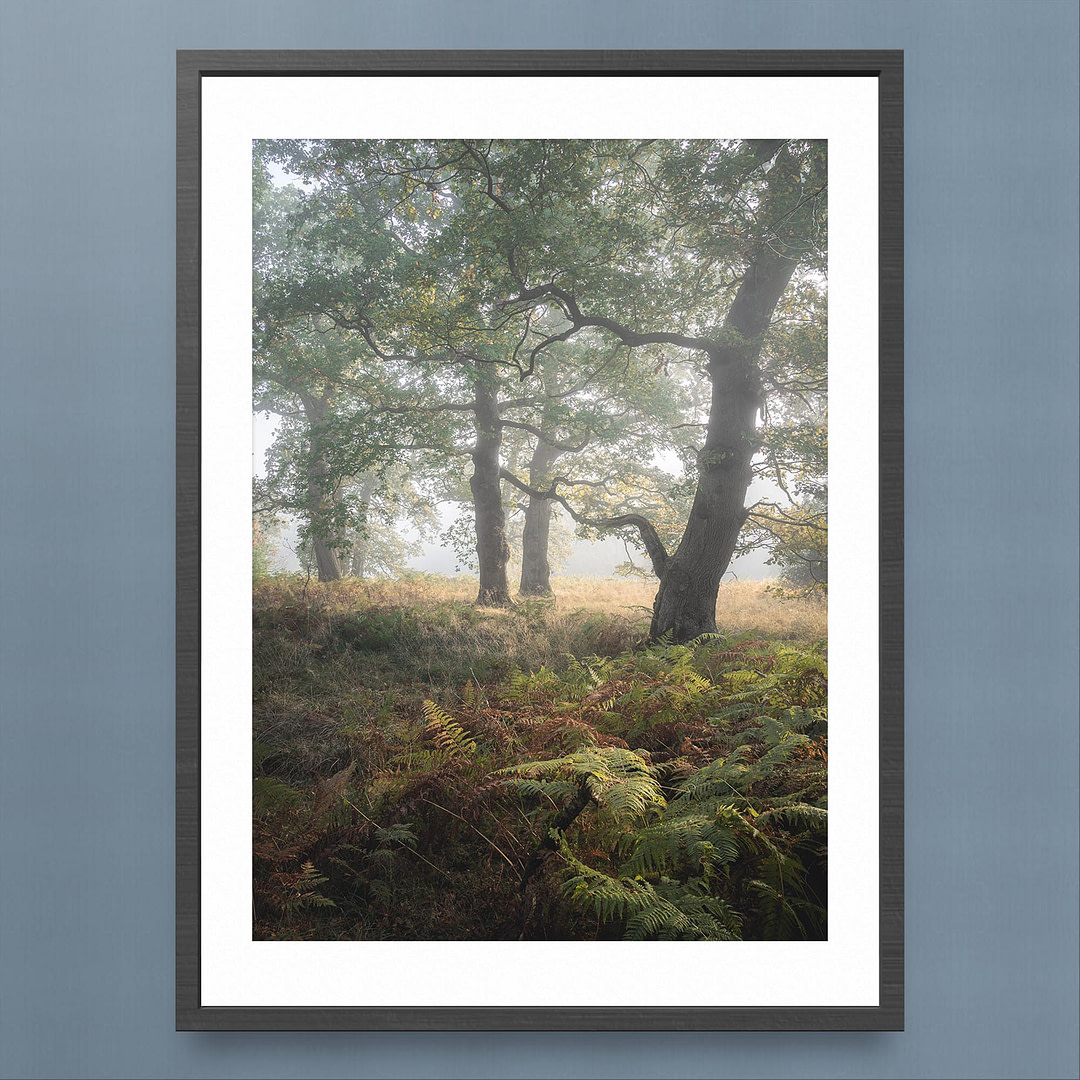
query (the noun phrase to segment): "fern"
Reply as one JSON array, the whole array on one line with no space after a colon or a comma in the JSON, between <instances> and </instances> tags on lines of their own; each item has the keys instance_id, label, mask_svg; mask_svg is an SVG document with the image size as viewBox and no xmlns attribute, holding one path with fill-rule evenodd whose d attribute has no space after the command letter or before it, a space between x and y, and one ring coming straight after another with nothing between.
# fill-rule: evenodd
<instances>
[{"instance_id":1,"label":"fern","mask_svg":"<svg viewBox=\"0 0 1080 1080\"><path fill-rule=\"evenodd\" d=\"M827 937L827 911L818 898L808 894L803 886L806 875L804 866L796 856L789 855L783 859L776 858L763 862L760 868L760 877L749 880L748 885L759 905L762 936L769 939L820 938Z\"/></svg>"},{"instance_id":2,"label":"fern","mask_svg":"<svg viewBox=\"0 0 1080 1080\"><path fill-rule=\"evenodd\" d=\"M529 777L513 777L507 782L521 795L547 797L554 801L558 801L572 795L578 785L568 781L564 781L548 779L536 779Z\"/></svg>"},{"instance_id":3,"label":"fern","mask_svg":"<svg viewBox=\"0 0 1080 1080\"><path fill-rule=\"evenodd\" d=\"M776 641L704 637L683 645L663 641L606 657L585 654L604 650L606 617L588 637L547 637L540 648L511 648L504 630L535 637L557 627L547 614L477 618L469 608L438 610L438 641L469 648L437 655L390 626L408 668L391 693L373 690L387 675L374 661L357 674L358 649L338 650L350 667L333 668L328 657L345 621L322 604L285 610L281 682L267 680L254 746L254 899L257 936L384 938L504 937L750 940L825 937L827 885L827 667L824 651ZM611 637L613 653L631 638Z\"/></svg>"},{"instance_id":4,"label":"fern","mask_svg":"<svg viewBox=\"0 0 1080 1080\"><path fill-rule=\"evenodd\" d=\"M687 866L698 873L711 873L713 868L733 862L740 854L739 834L747 829L746 822L731 805L719 804L710 807L700 802L686 807L674 808L659 821L624 839L620 848L629 855L622 865L622 872L637 875Z\"/></svg>"},{"instance_id":5,"label":"fern","mask_svg":"<svg viewBox=\"0 0 1080 1080\"><path fill-rule=\"evenodd\" d=\"M589 867L574 856L564 840L559 849L565 862L563 892L572 905L595 916L605 923L623 922L625 938L633 940L660 939L738 940L739 919L727 904L699 887L683 887L663 877L655 885L641 877L613 877Z\"/></svg>"},{"instance_id":6,"label":"fern","mask_svg":"<svg viewBox=\"0 0 1080 1080\"><path fill-rule=\"evenodd\" d=\"M560 680L558 675L543 665L539 670L533 673L522 672L513 668L503 685L502 692L507 701L517 704L526 704L534 700L550 696L560 687Z\"/></svg>"},{"instance_id":7,"label":"fern","mask_svg":"<svg viewBox=\"0 0 1080 1080\"><path fill-rule=\"evenodd\" d=\"M764 825L775 822L801 833L824 833L827 828L828 814L826 809L803 803L794 803L775 807L761 812L758 816L759 824Z\"/></svg>"},{"instance_id":8,"label":"fern","mask_svg":"<svg viewBox=\"0 0 1080 1080\"><path fill-rule=\"evenodd\" d=\"M398 844L415 849L418 840L414 826L408 823L396 823L389 826L376 828L375 833L376 839L380 848L386 848L393 844Z\"/></svg>"},{"instance_id":9,"label":"fern","mask_svg":"<svg viewBox=\"0 0 1080 1080\"><path fill-rule=\"evenodd\" d=\"M481 702L481 692L479 686L471 679L466 682L462 692L462 702L466 708L479 709Z\"/></svg>"},{"instance_id":10,"label":"fern","mask_svg":"<svg viewBox=\"0 0 1080 1080\"><path fill-rule=\"evenodd\" d=\"M253 792L253 810L257 816L281 810L296 808L303 803L303 794L274 777L255 777L252 782Z\"/></svg>"},{"instance_id":11,"label":"fern","mask_svg":"<svg viewBox=\"0 0 1080 1080\"><path fill-rule=\"evenodd\" d=\"M283 883L287 885L289 894L283 905L286 915L290 916L305 908L316 907L336 907L335 902L321 894L318 890L319 886L327 883L329 879L318 871L312 862L306 861L301 866L300 873L288 876L282 875Z\"/></svg>"},{"instance_id":12,"label":"fern","mask_svg":"<svg viewBox=\"0 0 1080 1080\"><path fill-rule=\"evenodd\" d=\"M588 864L561 838L567 900L579 910L591 912L604 923L618 926L628 938L729 938L738 936L742 909L752 912L755 938L824 937L825 911L808 887L808 870L800 858L804 852L820 862L824 849L813 845L825 839L827 810L789 796L765 800L747 794L755 782L769 777L809 740L778 719L758 729L756 744L767 748L755 761L750 744L737 745L733 752L675 782L675 788L654 818L623 834L615 844L611 873Z\"/></svg>"},{"instance_id":13,"label":"fern","mask_svg":"<svg viewBox=\"0 0 1080 1080\"><path fill-rule=\"evenodd\" d=\"M445 756L471 759L477 751L477 744L461 726L451 716L430 700L424 700L423 710L427 725L425 732Z\"/></svg>"},{"instance_id":14,"label":"fern","mask_svg":"<svg viewBox=\"0 0 1080 1080\"><path fill-rule=\"evenodd\" d=\"M395 889L395 864L397 852L403 849L415 849L419 840L414 828L410 823L399 822L385 827L376 827L375 834L376 845L373 849L364 853L364 859L371 871L366 877L367 888L372 898L385 906L393 904Z\"/></svg>"},{"instance_id":15,"label":"fern","mask_svg":"<svg viewBox=\"0 0 1080 1080\"><path fill-rule=\"evenodd\" d=\"M559 758L526 762L499 770L510 785L525 793L565 794L568 789L584 783L595 802L618 819L643 817L650 809L663 807L665 803L657 772L644 758L630 750L614 747L589 746Z\"/></svg>"}]
</instances>

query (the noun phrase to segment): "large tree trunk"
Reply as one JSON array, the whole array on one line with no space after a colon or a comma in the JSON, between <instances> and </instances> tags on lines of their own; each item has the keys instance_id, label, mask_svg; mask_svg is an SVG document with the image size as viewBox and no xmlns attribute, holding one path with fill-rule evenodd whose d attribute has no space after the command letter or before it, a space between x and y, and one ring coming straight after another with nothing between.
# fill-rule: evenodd
<instances>
[{"instance_id":1,"label":"large tree trunk","mask_svg":"<svg viewBox=\"0 0 1080 1080\"><path fill-rule=\"evenodd\" d=\"M716 629L715 610L720 581L730 562L747 512L744 501L752 477L751 462L758 447L756 420L763 401L759 362L763 339L777 305L799 262L794 250L784 255L790 215L800 196L799 163L787 150L781 150L768 176L768 190L763 200L764 219L774 221L772 232L758 245L726 318L723 333L709 353L708 372L712 386L710 413L705 441L698 455L698 485L689 520L677 551L664 562L651 625L651 637L669 636L679 644ZM762 154L771 152L769 144L761 144Z\"/></svg>"},{"instance_id":2,"label":"large tree trunk","mask_svg":"<svg viewBox=\"0 0 1080 1080\"><path fill-rule=\"evenodd\" d=\"M329 468L323 450L323 434L321 430L328 404L326 396L318 398L304 395L302 399L306 418L309 425L309 455L307 469L307 495L309 528L319 581L326 582L340 579L342 575L332 536L327 525L327 515L333 503L333 495L328 489Z\"/></svg>"},{"instance_id":3,"label":"large tree trunk","mask_svg":"<svg viewBox=\"0 0 1080 1080\"><path fill-rule=\"evenodd\" d=\"M477 440L472 452L474 470L470 482L474 505L479 571L479 588L476 604L484 606L511 607L513 603L510 594L507 572L510 550L506 535L506 522L501 490L500 469L500 454L502 430L492 368L478 365L476 375L475 420Z\"/></svg>"},{"instance_id":4,"label":"large tree trunk","mask_svg":"<svg viewBox=\"0 0 1080 1080\"><path fill-rule=\"evenodd\" d=\"M335 552L323 538L313 537L312 541L319 581L325 582L341 579L340 563Z\"/></svg>"},{"instance_id":5,"label":"large tree trunk","mask_svg":"<svg viewBox=\"0 0 1080 1080\"><path fill-rule=\"evenodd\" d=\"M552 592L550 582L550 568L548 552L553 505L550 499L541 499L530 496L526 507L522 540L522 563L519 590L522 596L550 596ZM561 452L539 438L530 463L529 485L535 489L546 489L550 483L549 471L552 464L561 456Z\"/></svg>"},{"instance_id":6,"label":"large tree trunk","mask_svg":"<svg viewBox=\"0 0 1080 1080\"><path fill-rule=\"evenodd\" d=\"M730 562L747 513L744 504L751 477L751 461L757 449L756 415L762 403L758 358L763 337L779 299L794 271L797 262L765 248L754 258L725 322L725 328L738 334L739 344L720 346L710 353L708 371L712 384L711 406L705 442L698 455L698 484L692 510L679 547L665 563L654 607L650 636L668 635L679 644L716 629L715 610L720 581Z\"/></svg>"}]
</instances>

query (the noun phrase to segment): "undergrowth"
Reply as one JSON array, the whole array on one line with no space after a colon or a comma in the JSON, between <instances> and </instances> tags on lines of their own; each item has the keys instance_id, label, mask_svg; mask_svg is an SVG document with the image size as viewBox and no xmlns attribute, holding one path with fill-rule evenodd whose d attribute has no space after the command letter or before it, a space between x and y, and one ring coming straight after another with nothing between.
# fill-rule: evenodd
<instances>
[{"instance_id":1,"label":"undergrowth","mask_svg":"<svg viewBox=\"0 0 1080 1080\"><path fill-rule=\"evenodd\" d=\"M537 603L508 612L477 610L438 581L321 586L289 578L270 578L256 585L254 612L253 848L255 937L262 939L822 939L827 934L827 667L824 642L748 627L679 646L646 643L647 611Z\"/></svg>"}]
</instances>

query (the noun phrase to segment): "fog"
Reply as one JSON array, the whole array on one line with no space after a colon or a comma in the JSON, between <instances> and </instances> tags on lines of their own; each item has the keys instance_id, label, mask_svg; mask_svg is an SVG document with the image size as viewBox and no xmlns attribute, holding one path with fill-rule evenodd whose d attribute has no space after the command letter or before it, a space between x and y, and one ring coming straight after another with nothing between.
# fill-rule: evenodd
<instances>
[{"instance_id":1,"label":"fog","mask_svg":"<svg viewBox=\"0 0 1080 1080\"><path fill-rule=\"evenodd\" d=\"M630 561L647 568L647 558L616 535L596 540L574 537L570 553L555 573L586 577L615 577L615 568ZM449 576L470 571L460 569L453 549L437 540L424 543L422 555L407 560L409 569ZM252 476L265 476L265 454L273 442L279 422L277 417L258 413L252 417ZM767 563L768 551L755 551L733 559L724 580L766 580L778 576L778 568ZM294 573L302 568L296 554L297 540L297 522L284 518L279 536L274 538L276 569ZM774 498L781 494L774 485L755 480L749 491L749 499ZM437 507L443 530L456 518L460 508L457 504L443 503ZM407 538L415 538L417 534L411 523L401 522L401 532ZM565 516L557 509L555 514L565 522Z\"/></svg>"}]
</instances>

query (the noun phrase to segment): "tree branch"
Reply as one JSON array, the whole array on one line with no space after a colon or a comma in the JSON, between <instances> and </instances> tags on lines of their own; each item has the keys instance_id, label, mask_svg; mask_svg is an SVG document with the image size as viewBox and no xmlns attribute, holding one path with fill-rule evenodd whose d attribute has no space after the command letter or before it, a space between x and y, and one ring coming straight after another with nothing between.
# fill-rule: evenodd
<instances>
[{"instance_id":1,"label":"tree branch","mask_svg":"<svg viewBox=\"0 0 1080 1080\"><path fill-rule=\"evenodd\" d=\"M784 515L782 510L777 508L780 518L761 513L751 508L745 512L747 517L760 521L792 527L811 529L815 531L827 534L828 528L805 518L791 517Z\"/></svg>"},{"instance_id":2,"label":"tree branch","mask_svg":"<svg viewBox=\"0 0 1080 1080\"><path fill-rule=\"evenodd\" d=\"M417 413L430 414L445 412L475 412L476 408L474 403L448 403L443 405L433 406L421 406L417 405L401 406L377 406L371 409L367 415L386 414L413 414Z\"/></svg>"},{"instance_id":3,"label":"tree branch","mask_svg":"<svg viewBox=\"0 0 1080 1080\"><path fill-rule=\"evenodd\" d=\"M572 453L580 452L587 446L591 439L591 433L586 435L580 443L572 444L555 441L547 434L534 425L525 422L502 419L500 422L502 426L520 429L532 434L552 448Z\"/></svg>"},{"instance_id":4,"label":"tree branch","mask_svg":"<svg viewBox=\"0 0 1080 1080\"><path fill-rule=\"evenodd\" d=\"M500 477L518 489L536 499L548 499L558 502L575 522L589 527L606 530L629 526L637 528L653 566L656 576L661 577L667 564L669 556L654 526L642 515L633 513L602 519L590 519L576 511L557 490L557 484L562 478L556 478L547 491L541 491L526 484L506 469L500 469Z\"/></svg>"},{"instance_id":5,"label":"tree branch","mask_svg":"<svg viewBox=\"0 0 1080 1080\"><path fill-rule=\"evenodd\" d=\"M718 348L715 340L665 332L637 333L613 319L599 316L587 316L582 313L573 295L552 282L523 290L516 296L502 302L502 306L521 304L527 305L546 298L552 298L558 301L571 325L570 329L560 334L551 336L533 349L532 358L550 344L566 339L583 328L592 327L608 330L625 345L632 347L654 344L672 344L684 348L712 353Z\"/></svg>"},{"instance_id":6,"label":"tree branch","mask_svg":"<svg viewBox=\"0 0 1080 1080\"><path fill-rule=\"evenodd\" d=\"M466 141L464 144L466 151L479 165L484 175L486 182L486 194L492 203L508 214L512 213L511 207L500 196L496 191L489 164L487 158Z\"/></svg>"}]
</instances>

